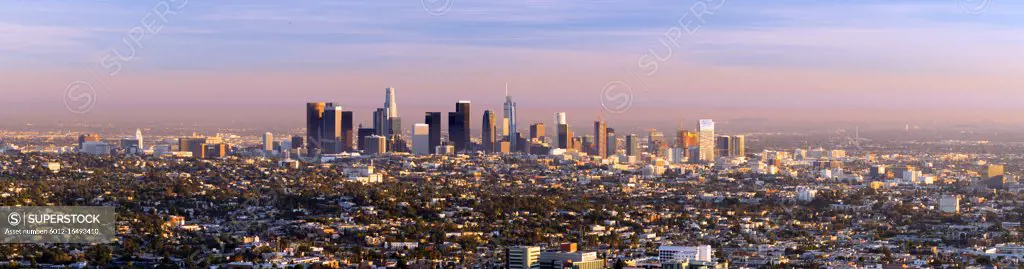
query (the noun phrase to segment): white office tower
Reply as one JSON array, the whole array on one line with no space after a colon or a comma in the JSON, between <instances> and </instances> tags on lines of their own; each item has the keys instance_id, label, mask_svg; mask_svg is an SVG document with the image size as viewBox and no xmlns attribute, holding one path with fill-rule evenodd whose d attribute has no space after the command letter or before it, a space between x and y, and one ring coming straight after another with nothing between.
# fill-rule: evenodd
<instances>
[{"instance_id":1,"label":"white office tower","mask_svg":"<svg viewBox=\"0 0 1024 269\"><path fill-rule=\"evenodd\" d=\"M954 195L944 195L940 198L939 207L940 211L944 213L956 214L960 214L960 196Z\"/></svg>"},{"instance_id":2,"label":"white office tower","mask_svg":"<svg viewBox=\"0 0 1024 269\"><path fill-rule=\"evenodd\" d=\"M396 92L395 88L386 88L386 93L385 108L387 112L387 118L389 119L394 118L399 116L397 109L397 105L395 101L395 96Z\"/></svg>"},{"instance_id":3,"label":"white office tower","mask_svg":"<svg viewBox=\"0 0 1024 269\"><path fill-rule=\"evenodd\" d=\"M715 159L715 124L713 120L709 119L703 119L699 121L698 132L699 160L707 162L713 162Z\"/></svg>"},{"instance_id":4,"label":"white office tower","mask_svg":"<svg viewBox=\"0 0 1024 269\"><path fill-rule=\"evenodd\" d=\"M517 246L508 248L507 267L509 269L540 269L539 257L541 252L540 247L532 246Z\"/></svg>"},{"instance_id":5,"label":"white office tower","mask_svg":"<svg viewBox=\"0 0 1024 269\"><path fill-rule=\"evenodd\" d=\"M677 261L681 262L685 261L712 262L713 252L710 245L703 245L701 246L692 247L680 246L663 246L659 247L659 261L662 263L668 263L673 261Z\"/></svg>"},{"instance_id":6,"label":"white office tower","mask_svg":"<svg viewBox=\"0 0 1024 269\"><path fill-rule=\"evenodd\" d=\"M413 154L418 155L430 155L429 144L429 124L414 124L413 129Z\"/></svg>"},{"instance_id":7,"label":"white office tower","mask_svg":"<svg viewBox=\"0 0 1024 269\"><path fill-rule=\"evenodd\" d=\"M140 152L144 151L143 135L142 134L140 129L137 129L135 134L135 138L137 141L137 145L138 149Z\"/></svg>"},{"instance_id":8,"label":"white office tower","mask_svg":"<svg viewBox=\"0 0 1024 269\"><path fill-rule=\"evenodd\" d=\"M268 132L263 135L263 149L266 153L270 153L273 152L273 137L272 133Z\"/></svg>"},{"instance_id":9,"label":"white office tower","mask_svg":"<svg viewBox=\"0 0 1024 269\"><path fill-rule=\"evenodd\" d=\"M802 186L801 186L797 188L796 192L796 200L800 202L810 202L814 200L816 198L817 190L808 187Z\"/></svg>"},{"instance_id":10,"label":"white office tower","mask_svg":"<svg viewBox=\"0 0 1024 269\"><path fill-rule=\"evenodd\" d=\"M567 148L566 145L560 145L560 141L558 131L561 125L567 124L566 117L566 112L556 112L555 115L554 125L555 129L554 139L552 139L552 148L558 149L563 148Z\"/></svg>"}]
</instances>

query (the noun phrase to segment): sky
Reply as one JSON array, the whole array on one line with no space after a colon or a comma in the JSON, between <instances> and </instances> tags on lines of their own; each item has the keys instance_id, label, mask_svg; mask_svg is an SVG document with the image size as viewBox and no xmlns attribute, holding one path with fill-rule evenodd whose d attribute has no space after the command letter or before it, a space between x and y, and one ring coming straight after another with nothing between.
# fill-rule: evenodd
<instances>
[{"instance_id":1,"label":"sky","mask_svg":"<svg viewBox=\"0 0 1024 269\"><path fill-rule=\"evenodd\" d=\"M997 0L698 0L502 0L289 1L269 0L118 0L96 1L48 0L0 0L0 122L78 122L155 121L302 125L305 101L333 101L356 112L357 121L369 123L372 109L383 105L385 87L397 87L397 104L406 124L420 122L424 111L453 111L457 100L472 100L476 119L486 109L500 111L506 85L518 104L520 123L553 121L554 112L567 111L571 122L584 123L602 117L615 123L694 121L700 118L732 119L884 121L1024 123L1024 1Z\"/></svg>"}]
</instances>

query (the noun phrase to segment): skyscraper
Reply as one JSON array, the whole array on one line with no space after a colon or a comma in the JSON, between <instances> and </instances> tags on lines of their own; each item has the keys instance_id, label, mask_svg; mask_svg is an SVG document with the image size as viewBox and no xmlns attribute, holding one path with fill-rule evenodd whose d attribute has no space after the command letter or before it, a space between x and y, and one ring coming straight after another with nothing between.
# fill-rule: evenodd
<instances>
[{"instance_id":1,"label":"skyscraper","mask_svg":"<svg viewBox=\"0 0 1024 269\"><path fill-rule=\"evenodd\" d=\"M634 134L629 134L631 135L626 136L625 147L626 155L629 156L638 156L639 152L639 145L638 136Z\"/></svg>"},{"instance_id":2,"label":"skyscraper","mask_svg":"<svg viewBox=\"0 0 1024 269\"><path fill-rule=\"evenodd\" d=\"M606 129L607 137L607 153L609 156L617 154L618 142L615 134L615 130L612 128L608 128Z\"/></svg>"},{"instance_id":3,"label":"skyscraper","mask_svg":"<svg viewBox=\"0 0 1024 269\"><path fill-rule=\"evenodd\" d=\"M745 136L741 135L737 135L732 137L730 148L731 152L730 151L730 156L737 157L742 157L746 156L745 147Z\"/></svg>"},{"instance_id":4,"label":"skyscraper","mask_svg":"<svg viewBox=\"0 0 1024 269\"><path fill-rule=\"evenodd\" d=\"M656 129L650 129L648 132L648 152L653 156L659 157L664 156L665 150L668 148L665 142L665 138L663 133L655 130Z\"/></svg>"},{"instance_id":5,"label":"skyscraper","mask_svg":"<svg viewBox=\"0 0 1024 269\"><path fill-rule=\"evenodd\" d=\"M144 150L145 149L144 146L143 136L141 130L142 129L137 129L135 135L135 140L137 140L137 146L140 152Z\"/></svg>"},{"instance_id":6,"label":"skyscraper","mask_svg":"<svg viewBox=\"0 0 1024 269\"><path fill-rule=\"evenodd\" d=\"M263 135L263 150L268 153L273 152L273 134L269 132L268 132Z\"/></svg>"},{"instance_id":7,"label":"skyscraper","mask_svg":"<svg viewBox=\"0 0 1024 269\"><path fill-rule=\"evenodd\" d=\"M401 119L399 116L395 99L396 92L395 88L385 88L386 94L384 109L382 117L382 123L384 128L382 136L390 137L394 135L402 135L402 130Z\"/></svg>"},{"instance_id":8,"label":"skyscraper","mask_svg":"<svg viewBox=\"0 0 1024 269\"><path fill-rule=\"evenodd\" d=\"M545 135L545 128L543 123L535 123L530 126L530 139L532 140L536 140L541 141L544 139Z\"/></svg>"},{"instance_id":9,"label":"skyscraper","mask_svg":"<svg viewBox=\"0 0 1024 269\"><path fill-rule=\"evenodd\" d=\"M573 148L573 134L568 124L559 124L557 127L557 134L558 148L563 149L569 149Z\"/></svg>"},{"instance_id":10,"label":"skyscraper","mask_svg":"<svg viewBox=\"0 0 1024 269\"><path fill-rule=\"evenodd\" d=\"M384 107L387 111L388 118L400 117L399 116L397 108L397 105L395 101L395 95L396 93L395 88L386 88L386 94L385 107Z\"/></svg>"},{"instance_id":11,"label":"skyscraper","mask_svg":"<svg viewBox=\"0 0 1024 269\"><path fill-rule=\"evenodd\" d=\"M471 112L471 103L468 101L459 101L456 105L456 112L449 112L449 135L456 152L463 152L467 150L470 143L471 133L471 122L470 118Z\"/></svg>"},{"instance_id":12,"label":"skyscraper","mask_svg":"<svg viewBox=\"0 0 1024 269\"><path fill-rule=\"evenodd\" d=\"M713 120L709 119L701 119L698 125L699 155L698 159L702 161L711 162L715 161L715 124Z\"/></svg>"},{"instance_id":13,"label":"skyscraper","mask_svg":"<svg viewBox=\"0 0 1024 269\"><path fill-rule=\"evenodd\" d=\"M607 147L607 126L603 119L600 119L594 123L594 133L593 154L600 157L605 158L608 156Z\"/></svg>"},{"instance_id":14,"label":"skyscraper","mask_svg":"<svg viewBox=\"0 0 1024 269\"><path fill-rule=\"evenodd\" d=\"M322 118L324 122L322 126L323 126L320 143L322 147L322 152L328 154L336 154L342 152L342 116L343 108L340 106L327 106Z\"/></svg>"},{"instance_id":15,"label":"skyscraper","mask_svg":"<svg viewBox=\"0 0 1024 269\"><path fill-rule=\"evenodd\" d=\"M431 154L435 154L437 146L441 145L441 133L442 127L441 116L441 112L425 112L425 122L429 127L429 150Z\"/></svg>"},{"instance_id":16,"label":"skyscraper","mask_svg":"<svg viewBox=\"0 0 1024 269\"><path fill-rule=\"evenodd\" d=\"M518 148L517 126L516 111L516 104L508 94L508 88L506 82L506 96L504 106L503 122L504 126L503 125L504 130L502 131L505 136L504 139L511 143L511 148L514 150Z\"/></svg>"},{"instance_id":17,"label":"skyscraper","mask_svg":"<svg viewBox=\"0 0 1024 269\"><path fill-rule=\"evenodd\" d=\"M363 151L367 150L367 147L365 143L367 137L375 135L376 131L374 128L363 128L361 124L357 131L357 145L359 150L363 150Z\"/></svg>"},{"instance_id":18,"label":"skyscraper","mask_svg":"<svg viewBox=\"0 0 1024 269\"><path fill-rule=\"evenodd\" d=\"M344 152L352 152L356 151L356 140L355 136L356 134L353 128L354 121L353 118L353 111L342 111L341 118L341 150Z\"/></svg>"},{"instance_id":19,"label":"skyscraper","mask_svg":"<svg viewBox=\"0 0 1024 269\"><path fill-rule=\"evenodd\" d=\"M87 142L100 142L101 138L99 134L91 133L87 133L79 136L79 149L82 149L84 144Z\"/></svg>"},{"instance_id":20,"label":"skyscraper","mask_svg":"<svg viewBox=\"0 0 1024 269\"><path fill-rule=\"evenodd\" d=\"M413 127L413 154L420 155L426 155L430 154L429 145L430 147L429 125L425 124L415 124Z\"/></svg>"},{"instance_id":21,"label":"skyscraper","mask_svg":"<svg viewBox=\"0 0 1024 269\"><path fill-rule=\"evenodd\" d=\"M716 141L716 155L723 157L731 157L732 136L717 136Z\"/></svg>"},{"instance_id":22,"label":"skyscraper","mask_svg":"<svg viewBox=\"0 0 1024 269\"><path fill-rule=\"evenodd\" d=\"M376 135L372 135L365 138L366 141L364 142L366 146L365 152L368 154L383 154L387 152L386 139L385 137Z\"/></svg>"},{"instance_id":23,"label":"skyscraper","mask_svg":"<svg viewBox=\"0 0 1024 269\"><path fill-rule=\"evenodd\" d=\"M566 124L566 116L565 112L559 112L555 114L554 124L555 130L555 136L552 140L553 144L553 148L566 149L568 148L566 142L570 140L562 138L562 129L561 125Z\"/></svg>"},{"instance_id":24,"label":"skyscraper","mask_svg":"<svg viewBox=\"0 0 1024 269\"><path fill-rule=\"evenodd\" d=\"M683 151L687 157L690 155L690 148L696 147L699 145L699 141L697 133L684 130L678 130L677 136L676 147L684 149Z\"/></svg>"},{"instance_id":25,"label":"skyscraper","mask_svg":"<svg viewBox=\"0 0 1024 269\"><path fill-rule=\"evenodd\" d=\"M496 135L495 116L493 112L489 110L485 110L483 116L483 121L482 126L483 128L481 132L482 145L485 152L494 152L496 145Z\"/></svg>"},{"instance_id":26,"label":"skyscraper","mask_svg":"<svg viewBox=\"0 0 1024 269\"><path fill-rule=\"evenodd\" d=\"M306 124L307 130L306 140L307 156L315 156L322 151L321 144L324 125L323 115L327 106L333 106L333 104L318 102L306 103L307 120Z\"/></svg>"},{"instance_id":27,"label":"skyscraper","mask_svg":"<svg viewBox=\"0 0 1024 269\"><path fill-rule=\"evenodd\" d=\"M387 111L385 108L377 108L373 114L373 127L377 135L381 136L385 136L389 134L390 123L388 122Z\"/></svg>"}]
</instances>

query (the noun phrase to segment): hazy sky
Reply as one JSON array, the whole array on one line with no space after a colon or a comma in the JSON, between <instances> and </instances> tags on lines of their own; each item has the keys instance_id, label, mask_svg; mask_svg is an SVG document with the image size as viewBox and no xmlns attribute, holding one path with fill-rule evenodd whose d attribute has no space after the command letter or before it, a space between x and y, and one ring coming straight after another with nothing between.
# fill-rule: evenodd
<instances>
[{"instance_id":1,"label":"hazy sky","mask_svg":"<svg viewBox=\"0 0 1024 269\"><path fill-rule=\"evenodd\" d=\"M522 127L533 121L551 122L555 111L568 111L571 122L593 121L600 113L614 124L631 118L673 122L704 117L735 118L951 121L983 120L1024 123L1024 1L967 0L888 1L856 0L717 0L697 1L641 0L378 0L370 1L190 0L113 0L103 1L7 0L0 5L0 121L49 120L96 122L151 119L164 121L257 122L301 125L306 101L334 101L356 111L357 120L368 123L371 109L384 105L384 87L397 87L399 109L408 126L422 120L422 111L452 111L457 100L472 100L475 121L485 108L500 111L506 80L519 106Z\"/></svg>"}]
</instances>

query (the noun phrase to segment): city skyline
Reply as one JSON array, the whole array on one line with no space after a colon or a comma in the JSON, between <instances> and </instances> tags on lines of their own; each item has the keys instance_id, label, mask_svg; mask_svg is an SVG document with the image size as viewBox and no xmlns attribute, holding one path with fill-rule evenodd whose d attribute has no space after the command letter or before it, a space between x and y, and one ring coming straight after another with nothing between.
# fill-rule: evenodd
<instances>
[{"instance_id":1,"label":"city skyline","mask_svg":"<svg viewBox=\"0 0 1024 269\"><path fill-rule=\"evenodd\" d=\"M821 268L1024 268L1024 75L1024 45L1024 2L989 0L735 1L723 0L473 0L351 1L307 0L130 1L0 0L0 199L0 266L10 268L634 269Z\"/></svg>"},{"instance_id":2,"label":"city skyline","mask_svg":"<svg viewBox=\"0 0 1024 269\"><path fill-rule=\"evenodd\" d=\"M661 121L675 121L678 114L695 118L770 117L777 120L868 120L969 122L980 118L1003 124L1020 124L1021 79L1013 73L1020 54L1008 53L1021 43L1020 3L981 1L879 1L828 3L793 1L766 3L700 2L718 8L700 24L690 24L691 33L683 33L679 47L665 47L665 33L680 30L677 21L692 5L667 1L533 2L529 5L457 0L446 10L431 10L419 2L359 4L300 2L287 7L275 2L189 2L159 24L160 32L143 37L134 57L111 69L100 61L112 51L129 52L122 39L144 19L151 22L154 3L103 2L89 4L53 1L7 2L0 4L0 28L19 36L0 43L3 62L0 92L10 97L0 101L4 121L22 122L58 118L94 122L144 120L234 122L249 114L275 122L295 117L288 104L316 100L345 100L345 105L358 112L379 103L379 94L368 91L389 85L403 90L403 104L409 112L436 111L446 103L465 98L491 110L501 106L501 100L492 100L505 80L514 84L521 122L539 122L553 111L590 114L612 105L610 124L658 111L669 112ZM633 94L627 107L615 94L602 95L610 82L623 82ZM653 69L650 55L673 55ZM384 22L375 14L385 13L404 20ZM245 113L238 108L251 106L267 108ZM93 93L92 99L67 99ZM82 86L67 95L68 86ZM233 97L226 105L219 96ZM281 42L252 42L272 38ZM88 100L87 112L78 107ZM479 27L492 27L482 35Z\"/></svg>"}]
</instances>

